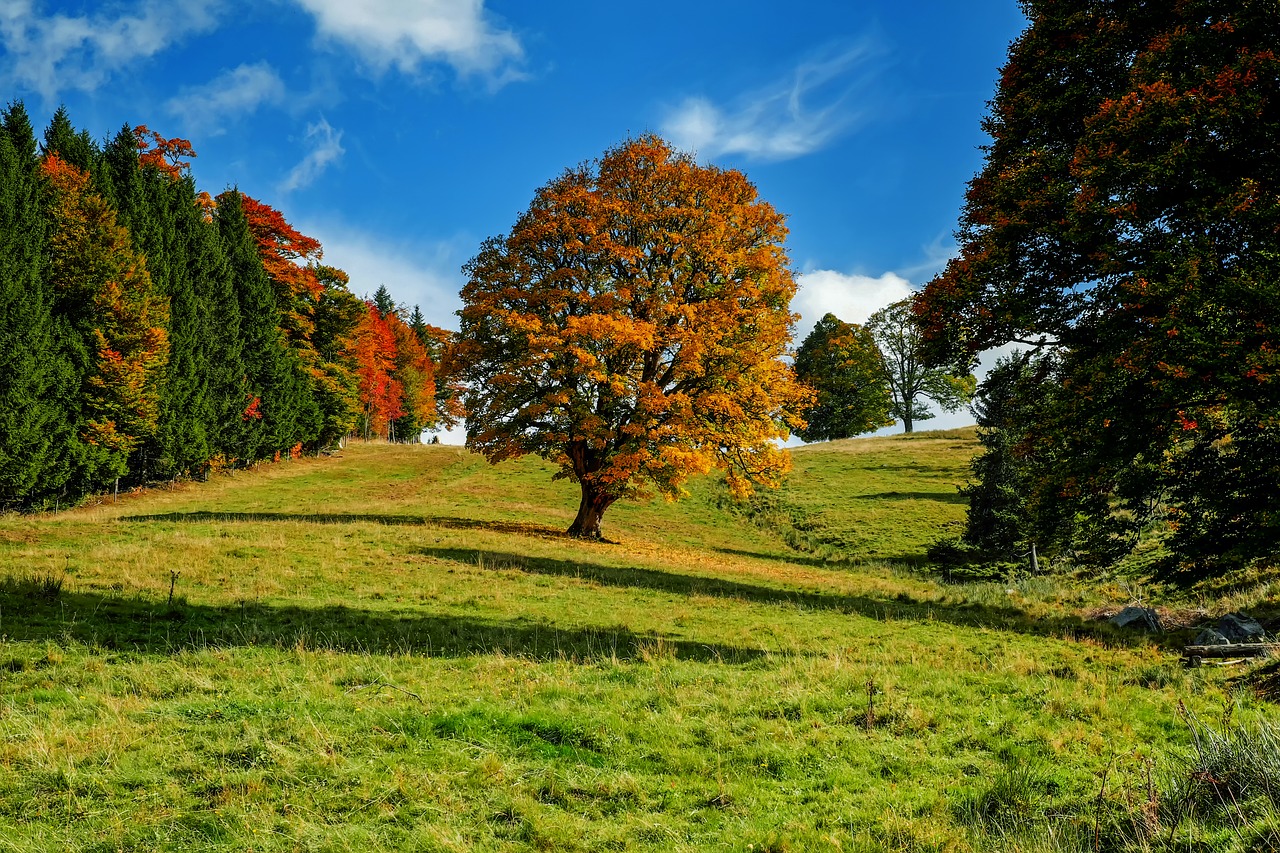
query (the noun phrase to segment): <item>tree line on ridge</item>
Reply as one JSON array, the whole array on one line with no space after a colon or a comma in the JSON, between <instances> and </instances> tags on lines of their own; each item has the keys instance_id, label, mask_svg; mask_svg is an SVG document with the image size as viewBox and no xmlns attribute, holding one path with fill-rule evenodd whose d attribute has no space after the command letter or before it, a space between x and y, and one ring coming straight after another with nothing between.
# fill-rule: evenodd
<instances>
[{"instance_id":1,"label":"tree line on ridge","mask_svg":"<svg viewBox=\"0 0 1280 853\"><path fill-rule=\"evenodd\" d=\"M384 287L368 302L352 294L346 272L323 263L320 243L294 229L277 210L233 188L214 197L198 190L190 173L191 143L127 125L100 147L59 108L39 142L22 102L14 102L0 116L0 377L0 510L62 506L109 488L206 475L213 470L320 451L350 434L407 439L460 415L456 389L437 375L447 333L395 304Z\"/></svg>"}]
</instances>

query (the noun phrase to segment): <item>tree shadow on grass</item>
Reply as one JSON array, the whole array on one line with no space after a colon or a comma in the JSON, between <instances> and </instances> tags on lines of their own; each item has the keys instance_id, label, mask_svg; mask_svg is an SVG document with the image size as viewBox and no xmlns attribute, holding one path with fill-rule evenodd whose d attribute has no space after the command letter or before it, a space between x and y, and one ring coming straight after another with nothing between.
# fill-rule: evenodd
<instances>
[{"instance_id":1,"label":"tree shadow on grass","mask_svg":"<svg viewBox=\"0 0 1280 853\"><path fill-rule=\"evenodd\" d=\"M1151 642L1114 633L1109 626L1075 617L1034 617L1019 608L977 603L945 603L922 601L903 594L889 598L783 589L724 579L641 568L611 566L477 549L425 546L414 551L430 557L493 569L511 569L529 573L575 578L608 586L655 590L674 594L734 598L753 603L802 607L862 616L879 620L938 621L965 627L993 628L1040 636L1092 637L1119 645ZM240 522L289 521L332 524L363 522L488 531L553 538L566 538L564 532L543 525L438 516L199 511L123 517L131 522ZM485 641L509 637L492 648L510 654L539 655L538 633L555 627L534 625L531 634L518 626L528 624L519 619L511 623L498 622L493 632L484 627L492 623L476 622L480 644L457 646L478 654L486 650ZM427 633L404 650L426 651L432 643L465 633L468 621L449 617L409 617L423 622ZM738 654L764 654L758 651L691 644L677 655L698 659L723 659ZM599 631L586 629L579 638L567 631L569 651L555 653L581 657L589 652ZM296 610L298 619L310 613L322 634L325 615L365 612L341 607L314 610L286 607L273 609L277 614ZM641 649L648 643L672 642L659 636L634 636L621 640L624 648ZM812 557L777 557L788 561L829 568L832 564ZM891 562L919 562L919 555L875 555L875 559ZM359 638L342 635L337 638L343 647ZM768 555L726 551L769 560ZM515 634L502 634L506 625L514 626ZM700 658L697 649L715 649Z\"/></svg>"},{"instance_id":2,"label":"tree shadow on grass","mask_svg":"<svg viewBox=\"0 0 1280 853\"><path fill-rule=\"evenodd\" d=\"M613 587L651 590L686 596L694 595L734 599L755 604L789 606L854 615L884 621L942 622L958 626L1004 630L1031 635L1073 638L1089 636L1117 645L1148 643L1149 639L1117 635L1109 626L1072 616L1034 617L1019 608L977 603L953 604L918 600L904 593L894 597L878 597L779 588L733 580L643 568L613 566L476 549L440 547L415 548L415 553L483 569L504 570L563 577Z\"/></svg>"},{"instance_id":3,"label":"tree shadow on grass","mask_svg":"<svg viewBox=\"0 0 1280 853\"><path fill-rule=\"evenodd\" d=\"M263 646L392 655L407 654L452 658L498 654L540 661L563 660L586 662L667 658L725 664L745 664L767 655L765 650L632 631L624 627L563 627L540 620L517 618L507 620L410 610L379 610L334 605L315 607L245 602L222 605L177 604L112 593L68 591L48 595L20 580L0 577L0 635L11 641L75 641L100 648L154 654L172 654L191 649Z\"/></svg>"},{"instance_id":4,"label":"tree shadow on grass","mask_svg":"<svg viewBox=\"0 0 1280 853\"><path fill-rule=\"evenodd\" d=\"M784 563L831 570L838 570L862 562L854 560L841 558L826 558L810 555L806 555L793 551L785 553L762 553L740 549L721 547L711 547L707 549L728 556L743 557L766 562Z\"/></svg>"},{"instance_id":5,"label":"tree shadow on grass","mask_svg":"<svg viewBox=\"0 0 1280 853\"><path fill-rule=\"evenodd\" d=\"M873 494L862 494L849 496L851 500L929 500L947 503L967 504L969 500L966 496L955 491L947 492L905 492L892 491Z\"/></svg>"},{"instance_id":6,"label":"tree shadow on grass","mask_svg":"<svg viewBox=\"0 0 1280 853\"><path fill-rule=\"evenodd\" d=\"M449 529L478 530L544 537L564 537L564 530L534 523L498 521L439 516L384 514L321 513L260 512L191 511L145 515L123 516L120 520L128 522L223 523L293 522L298 523L327 524L371 523L392 526L427 526Z\"/></svg>"}]
</instances>

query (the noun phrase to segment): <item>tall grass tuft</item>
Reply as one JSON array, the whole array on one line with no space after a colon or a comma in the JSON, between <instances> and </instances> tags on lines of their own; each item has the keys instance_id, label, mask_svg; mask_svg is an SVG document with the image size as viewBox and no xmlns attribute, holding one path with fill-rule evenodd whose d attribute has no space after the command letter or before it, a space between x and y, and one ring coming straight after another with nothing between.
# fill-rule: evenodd
<instances>
[{"instance_id":1,"label":"tall grass tuft","mask_svg":"<svg viewBox=\"0 0 1280 853\"><path fill-rule=\"evenodd\" d=\"M1176 825L1183 819L1201 815L1227 819L1234 823L1256 821L1258 810L1274 812L1280 801L1280 726L1263 719L1251 725L1233 723L1231 712L1227 713L1220 728L1215 728L1203 722L1184 707L1182 711L1192 737L1192 748L1185 754L1171 756L1161 804L1161 820L1167 825Z\"/></svg>"},{"instance_id":2,"label":"tall grass tuft","mask_svg":"<svg viewBox=\"0 0 1280 853\"><path fill-rule=\"evenodd\" d=\"M50 602L58 600L62 593L65 578L51 573L31 573L20 575L13 575L0 579L0 593L24 599Z\"/></svg>"},{"instance_id":3,"label":"tall grass tuft","mask_svg":"<svg viewBox=\"0 0 1280 853\"><path fill-rule=\"evenodd\" d=\"M1041 762L1030 759L1010 759L1004 763L987 787L958 802L954 810L958 821L989 835L1000 836L1022 833L1041 822L1051 794L1057 790L1058 785Z\"/></svg>"}]
</instances>

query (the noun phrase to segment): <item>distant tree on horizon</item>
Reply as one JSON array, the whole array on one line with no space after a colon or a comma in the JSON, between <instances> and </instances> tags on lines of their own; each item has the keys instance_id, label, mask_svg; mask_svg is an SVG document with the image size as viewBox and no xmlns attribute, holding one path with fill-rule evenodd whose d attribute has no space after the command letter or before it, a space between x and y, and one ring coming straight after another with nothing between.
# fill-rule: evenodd
<instances>
[{"instance_id":1,"label":"distant tree on horizon","mask_svg":"<svg viewBox=\"0 0 1280 853\"><path fill-rule=\"evenodd\" d=\"M947 412L955 411L972 399L977 379L971 374L946 367L938 367L928 364L921 330L912 310L912 300L908 298L894 303L873 313L866 324L882 355L884 378L890 390L892 415L903 422L905 433L913 433L915 421L931 419L936 416L924 400L931 400Z\"/></svg>"},{"instance_id":2,"label":"distant tree on horizon","mask_svg":"<svg viewBox=\"0 0 1280 853\"><path fill-rule=\"evenodd\" d=\"M867 328L842 321L833 314L827 313L817 323L802 343L796 354L794 366L797 379L817 392L814 404L805 414L805 425L795 429L796 435L807 442L821 441L853 437L895 423L891 413L893 401L884 370L883 358L872 334Z\"/></svg>"}]
</instances>

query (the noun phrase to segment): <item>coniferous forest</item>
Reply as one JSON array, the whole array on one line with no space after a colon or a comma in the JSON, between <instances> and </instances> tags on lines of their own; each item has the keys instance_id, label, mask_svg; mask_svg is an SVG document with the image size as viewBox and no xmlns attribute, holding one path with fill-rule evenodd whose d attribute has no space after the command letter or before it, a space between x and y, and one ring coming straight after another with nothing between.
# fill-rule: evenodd
<instances>
[{"instance_id":1,"label":"coniferous forest","mask_svg":"<svg viewBox=\"0 0 1280 853\"><path fill-rule=\"evenodd\" d=\"M215 196L198 190L189 167L196 154L187 139L167 139L144 126L126 126L100 145L59 109L39 139L21 101L4 110L0 132L0 377L0 509L37 509L74 503L97 491L205 475L212 471L324 450L349 435L416 440L425 429L450 422L458 412L456 396L437 373L447 334L425 323L419 310L398 306L383 286L370 301L354 295L346 272L323 263L320 242L296 231L279 211L233 188Z\"/></svg>"}]
</instances>

